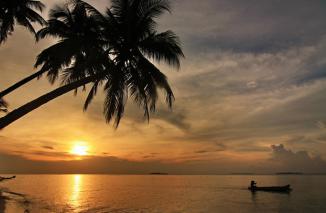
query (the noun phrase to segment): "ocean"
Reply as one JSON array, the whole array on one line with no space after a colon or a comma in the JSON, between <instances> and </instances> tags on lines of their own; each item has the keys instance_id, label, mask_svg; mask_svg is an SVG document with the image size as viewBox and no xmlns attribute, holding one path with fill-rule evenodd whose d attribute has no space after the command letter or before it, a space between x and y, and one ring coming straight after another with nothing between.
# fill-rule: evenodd
<instances>
[{"instance_id":1,"label":"ocean","mask_svg":"<svg viewBox=\"0 0 326 213\"><path fill-rule=\"evenodd\" d=\"M181 176L163 175L57 175L18 175L16 179L0 183L2 194L0 201L0 212L16 213L27 212L45 213L50 212L67 212L132 213L148 212L161 213L189 213L244 212L326 212L326 176L310 175L263 175L259 176L241 175ZM293 191L288 194L281 193L261 192L252 193L246 189L251 180L255 180L258 186L267 185L282 185L291 184Z\"/></svg>"}]
</instances>

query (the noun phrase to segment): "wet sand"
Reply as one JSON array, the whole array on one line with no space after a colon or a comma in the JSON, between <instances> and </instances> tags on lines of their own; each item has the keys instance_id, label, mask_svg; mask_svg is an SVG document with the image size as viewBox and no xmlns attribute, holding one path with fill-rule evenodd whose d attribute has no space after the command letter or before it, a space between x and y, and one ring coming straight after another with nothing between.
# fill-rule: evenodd
<instances>
[{"instance_id":1,"label":"wet sand","mask_svg":"<svg viewBox=\"0 0 326 213\"><path fill-rule=\"evenodd\" d=\"M8 191L4 191L0 189L0 213L6 213L25 212L29 212L27 207L29 202L26 200L25 196L19 193L12 192Z\"/></svg>"}]
</instances>

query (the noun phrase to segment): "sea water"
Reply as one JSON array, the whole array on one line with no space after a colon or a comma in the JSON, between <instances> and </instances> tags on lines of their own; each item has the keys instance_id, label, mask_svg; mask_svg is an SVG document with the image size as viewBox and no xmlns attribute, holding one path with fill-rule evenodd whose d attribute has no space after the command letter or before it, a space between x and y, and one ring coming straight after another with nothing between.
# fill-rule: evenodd
<instances>
[{"instance_id":1,"label":"sea water","mask_svg":"<svg viewBox=\"0 0 326 213\"><path fill-rule=\"evenodd\" d=\"M0 198L0 212L35 212L39 213L46 212L100 212L131 213L135 212L174 213L183 212L187 213L246 212L326 212L326 176L298 175L263 175L259 176L241 175L191 176L155 175L18 175L16 179L1 183L2 198ZM251 193L247 188L251 180L255 180L258 186L279 185L291 184L293 190L290 194L262 192Z\"/></svg>"}]
</instances>

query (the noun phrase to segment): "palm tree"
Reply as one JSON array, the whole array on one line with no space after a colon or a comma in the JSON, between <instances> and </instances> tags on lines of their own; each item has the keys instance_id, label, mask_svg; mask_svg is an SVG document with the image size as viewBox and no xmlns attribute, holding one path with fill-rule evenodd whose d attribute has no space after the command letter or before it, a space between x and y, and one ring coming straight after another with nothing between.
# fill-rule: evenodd
<instances>
[{"instance_id":1,"label":"palm tree","mask_svg":"<svg viewBox=\"0 0 326 213\"><path fill-rule=\"evenodd\" d=\"M112 7L106 11L106 20L104 24L104 34L108 41L109 51L117 67L118 72L112 74L112 80L106 82L105 88L106 92L105 110L104 110L106 118L109 122L115 116L116 125L118 125L124 109L125 99L129 92L136 102L143 107L145 116L149 119L150 112L155 111L155 107L158 96L157 88L163 89L166 94L166 101L171 108L174 97L166 77L148 58L158 62L163 61L178 68L180 67L180 57L184 56L180 46L179 38L171 31L159 33L156 31L157 23L155 19L165 12L170 12L170 1L166 0L112 0Z\"/></svg>"},{"instance_id":2,"label":"palm tree","mask_svg":"<svg viewBox=\"0 0 326 213\"><path fill-rule=\"evenodd\" d=\"M61 6L57 6L50 11L49 16L49 20L47 21L47 25L36 34L37 41L48 36L50 36L61 39L60 41L54 45L44 50L38 57L35 66L36 67L43 64L42 68L38 71L16 83L8 88L0 92L0 98L12 92L27 83L36 78L39 78L42 74L47 73L50 81L52 84L57 78L60 70L66 68L73 60L82 59L86 51L94 50L100 44L104 45L98 40L99 34L96 28L98 25L95 14L99 13L92 7L86 8L86 5L81 4L74 4L71 10L68 5Z\"/></svg>"},{"instance_id":3,"label":"palm tree","mask_svg":"<svg viewBox=\"0 0 326 213\"><path fill-rule=\"evenodd\" d=\"M38 12L42 12L45 6L42 2L34 0L1 0L0 3L0 44L6 41L8 37L14 30L14 26L15 22L25 27L35 35L35 30L31 23L37 23L41 25L47 24L42 17ZM11 92L15 89L28 82L28 79L24 79L24 80L0 93L0 103L1 111L7 111L6 105L2 97Z\"/></svg>"},{"instance_id":4,"label":"palm tree","mask_svg":"<svg viewBox=\"0 0 326 213\"><path fill-rule=\"evenodd\" d=\"M0 3L0 44L6 40L9 35L11 35L14 29L15 22L20 25L24 26L31 32L35 34L35 30L32 23L37 23L41 25L45 25L45 21L42 17L38 12L42 12L45 6L42 2L35 0L1 0Z\"/></svg>"},{"instance_id":5,"label":"palm tree","mask_svg":"<svg viewBox=\"0 0 326 213\"><path fill-rule=\"evenodd\" d=\"M96 80L97 75L92 71L103 71L102 58L100 62L99 59L103 54L101 54L102 48L104 44L100 39L100 34L98 28L99 24L95 16L99 14L93 7L85 3L77 1L70 1L74 4L58 6L50 10L48 24L36 34L37 40L50 36L55 37L60 39L57 43L42 51L37 58L35 67L42 65L40 70L9 88L3 92L7 94L35 78L39 77L46 72L51 83L55 82L61 72L63 77L62 81L68 85L60 88L38 98L18 109L13 111L1 119L0 123L5 126L23 115L27 108L31 109L42 103L43 104L58 96L91 82ZM106 60L106 67L108 67L109 60Z\"/></svg>"},{"instance_id":6,"label":"palm tree","mask_svg":"<svg viewBox=\"0 0 326 213\"><path fill-rule=\"evenodd\" d=\"M42 51L38 56L34 67L42 66L39 72L43 73L47 73L50 82L53 84L58 77L61 70L65 75L64 81L68 83L84 77L88 74L93 74L94 70L100 69L98 65L102 65L96 59L102 50L104 45L106 44L101 35L99 22L102 16L96 9L81 1L76 0L72 2L74 7L71 10L68 5L62 6L57 6L50 11L50 18L48 21L48 25L42 29L37 34L37 40L50 36L55 38L59 38L59 42ZM96 67L90 67L91 61L93 61L92 66Z\"/></svg>"},{"instance_id":7,"label":"palm tree","mask_svg":"<svg viewBox=\"0 0 326 213\"><path fill-rule=\"evenodd\" d=\"M150 112L155 111L155 107L158 97L158 93L157 89L160 88L166 93L166 101L171 108L174 97L166 77L150 60L159 61L164 61L178 69L180 66L180 57L184 56L177 36L171 31L159 33L155 30L157 26L155 19L166 11L170 11L170 5L168 0L112 0L112 6L103 17L96 10L86 3L78 0L76 6L81 5L93 14L97 23L94 36L91 40L93 49L89 47L79 55L82 60L78 60L77 56L73 58L69 56L63 60L66 63L57 63L60 65L52 67L53 59L49 57L39 57L36 65L43 65L42 68L48 71L51 80L55 80L60 72L64 73L63 81L65 85L28 103L0 119L0 129L53 99L68 92L76 89L89 83L93 84L84 106L85 111L96 93L99 86L103 85L106 93L104 105L104 115L109 123L114 117L116 127L117 127L124 112L124 107L129 96L133 98L144 110L144 114L149 120ZM62 38L64 35L59 27L53 27L52 31L44 29L39 32L39 37L44 37L49 35ZM65 43L65 49L69 48L70 43ZM45 50L40 55L48 55ZM84 49L81 43L77 48ZM92 53L96 53L96 58Z\"/></svg>"}]
</instances>

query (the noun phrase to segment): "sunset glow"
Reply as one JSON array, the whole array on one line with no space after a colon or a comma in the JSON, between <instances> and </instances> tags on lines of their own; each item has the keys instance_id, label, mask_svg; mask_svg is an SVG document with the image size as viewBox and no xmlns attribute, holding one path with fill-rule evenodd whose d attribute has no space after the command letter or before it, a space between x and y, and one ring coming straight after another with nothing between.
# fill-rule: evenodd
<instances>
[{"instance_id":1,"label":"sunset glow","mask_svg":"<svg viewBox=\"0 0 326 213\"><path fill-rule=\"evenodd\" d=\"M0 213L13 212L149 212L242 212L246 213L275 212L326 212L326 130L326 0L309 1L305 0L259 0L253 1L231 0L0 0Z\"/></svg>"},{"instance_id":2,"label":"sunset glow","mask_svg":"<svg viewBox=\"0 0 326 213\"><path fill-rule=\"evenodd\" d=\"M159 63L153 58L152 62L165 75L175 95L175 100L172 111L164 104L164 91L158 92L158 101L156 112L151 114L150 123L144 117L143 107L134 101L135 95L126 99L124 114L118 128L114 128L114 117L109 124L105 122L108 116L103 114L108 91L104 83L99 85L97 94L87 111L83 112L84 103L93 87L91 83L79 88L76 97L73 91L52 100L22 117L0 131L0 172L5 173L85 173L140 173L153 171L188 174L214 174L238 172L271 173L282 171L300 171L316 173L326 173L326 94L326 63L325 59L326 45L326 21L326 8L322 1L294 1L301 3L291 4L286 1L256 1L254 7L248 7L247 1L209 0L201 1L189 0L185 1L172 1L172 15L156 17L162 31L171 30L179 37L186 58L181 60L179 72L164 62ZM48 36L36 43L34 37L24 26L15 25L15 31L0 46L0 91L4 91L19 81L33 75L35 62L40 53L62 40L58 37ZM4 109L10 112L61 87L66 73L59 69L56 83L49 84L46 72L38 81L34 80L4 97L7 107L0 104L0 117L7 116ZM46 6L41 15L48 20L50 10L69 1L61 0L42 1ZM86 0L101 12L111 7L112 1ZM47 27L34 23L37 30ZM65 50L72 50L69 45Z\"/></svg>"},{"instance_id":3,"label":"sunset glow","mask_svg":"<svg viewBox=\"0 0 326 213\"><path fill-rule=\"evenodd\" d=\"M86 156L88 153L88 148L89 150L88 146L85 146L87 145L77 143L77 144L74 145L71 150L71 154L77 155L80 156Z\"/></svg>"}]
</instances>

